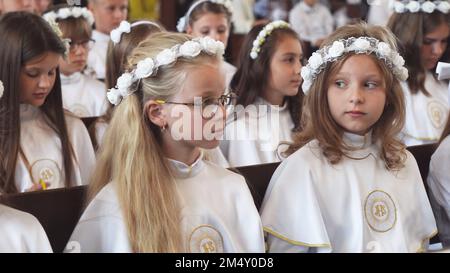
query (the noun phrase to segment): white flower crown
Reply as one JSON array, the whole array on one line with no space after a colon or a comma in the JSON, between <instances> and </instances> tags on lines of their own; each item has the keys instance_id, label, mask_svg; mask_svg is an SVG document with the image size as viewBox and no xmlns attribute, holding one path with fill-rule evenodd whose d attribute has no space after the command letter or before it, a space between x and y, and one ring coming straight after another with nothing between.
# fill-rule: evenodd
<instances>
[{"instance_id":1,"label":"white flower crown","mask_svg":"<svg viewBox=\"0 0 450 273\"><path fill-rule=\"evenodd\" d=\"M232 14L233 13L233 9L232 4L230 0L200 0L195 3L190 7L185 15L179 19L176 27L178 31L178 32L182 32L186 31L186 30L190 16L194 9L199 5L206 2L210 2L222 5Z\"/></svg>"},{"instance_id":2,"label":"white flower crown","mask_svg":"<svg viewBox=\"0 0 450 273\"><path fill-rule=\"evenodd\" d=\"M335 41L331 46L327 46L313 53L309 59L307 65L302 68L301 73L303 80L302 89L305 94L308 92L313 82L317 77L325 68L327 64L335 61L344 55L344 54L352 52L358 54L374 54L379 59L385 61L389 68L391 68L395 76L401 81L407 80L408 76L408 71L404 66L405 62L402 56L400 56L398 52L394 50L386 43L371 37L358 37L360 38L351 37L351 38Z\"/></svg>"},{"instance_id":3,"label":"white flower crown","mask_svg":"<svg viewBox=\"0 0 450 273\"><path fill-rule=\"evenodd\" d=\"M65 38L63 38L63 34L60 28L59 29L59 24L54 20L52 18L48 18L48 20L46 20L51 27L52 29L55 33L58 36L65 46L66 49L64 54L64 58L67 59L70 49L70 45L71 39Z\"/></svg>"},{"instance_id":4,"label":"white flower crown","mask_svg":"<svg viewBox=\"0 0 450 273\"><path fill-rule=\"evenodd\" d=\"M0 81L0 100L2 98L4 91L4 86L2 81Z\"/></svg>"},{"instance_id":5,"label":"white flower crown","mask_svg":"<svg viewBox=\"0 0 450 273\"><path fill-rule=\"evenodd\" d=\"M56 20L61 19L63 20L71 17L76 18L82 17L86 19L91 26L93 25L95 21L92 12L87 9L88 8L74 7L68 7L66 8L62 8L57 10L56 12L54 11L49 12L44 14L43 18L48 21L51 20L58 21Z\"/></svg>"},{"instance_id":6,"label":"white flower crown","mask_svg":"<svg viewBox=\"0 0 450 273\"><path fill-rule=\"evenodd\" d=\"M289 28L290 24L282 20L278 20L270 23L265 26L259 33L257 37L253 42L253 46L251 52L250 51L250 56L253 60L257 59L258 56L262 46L265 42L267 36L271 35L271 34L274 29L283 28Z\"/></svg>"},{"instance_id":7,"label":"white flower crown","mask_svg":"<svg viewBox=\"0 0 450 273\"><path fill-rule=\"evenodd\" d=\"M444 0L442 1L395 1L393 4L393 8L396 14L397 13L404 13L408 12L413 13L423 12L428 13L432 13L436 10L446 14L448 13L450 9L450 5L448 1Z\"/></svg>"},{"instance_id":8,"label":"white flower crown","mask_svg":"<svg viewBox=\"0 0 450 273\"><path fill-rule=\"evenodd\" d=\"M224 44L209 37L202 37L193 39L182 44L178 44L169 49L165 49L158 54L155 58L147 58L140 61L132 72L125 73L119 77L115 88L109 89L107 97L111 104L118 105L121 101L123 99L135 92L137 88L131 88L142 79L147 78L152 76L156 76L159 67L170 65L176 62L178 58L195 58L202 52L212 55L218 55L223 56L225 49Z\"/></svg>"},{"instance_id":9,"label":"white flower crown","mask_svg":"<svg viewBox=\"0 0 450 273\"><path fill-rule=\"evenodd\" d=\"M149 21L138 21L131 24L130 23L126 21L122 21L119 26L119 27L111 31L110 36L111 39L115 46L117 44L121 41L122 34L126 33L130 33L132 28L141 25L153 25L158 28L161 29L161 27L157 24L153 22Z\"/></svg>"}]
</instances>

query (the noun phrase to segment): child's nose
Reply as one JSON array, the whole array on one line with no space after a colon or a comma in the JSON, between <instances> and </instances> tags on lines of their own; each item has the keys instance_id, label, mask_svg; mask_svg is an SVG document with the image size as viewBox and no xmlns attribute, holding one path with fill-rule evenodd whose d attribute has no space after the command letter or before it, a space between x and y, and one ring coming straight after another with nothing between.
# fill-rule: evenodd
<instances>
[{"instance_id":1,"label":"child's nose","mask_svg":"<svg viewBox=\"0 0 450 273\"><path fill-rule=\"evenodd\" d=\"M43 75L40 79L39 83L39 87L42 88L46 88L44 89L50 88L51 84L51 81L50 76L46 75Z\"/></svg>"},{"instance_id":2,"label":"child's nose","mask_svg":"<svg viewBox=\"0 0 450 273\"><path fill-rule=\"evenodd\" d=\"M439 42L438 43L434 43L432 49L434 54L440 56L444 53L445 49L445 47L443 43Z\"/></svg>"},{"instance_id":3,"label":"child's nose","mask_svg":"<svg viewBox=\"0 0 450 273\"><path fill-rule=\"evenodd\" d=\"M355 86L351 87L349 91L350 91L350 95L349 99L351 103L358 104L364 102L364 98L363 91L359 86Z\"/></svg>"}]
</instances>

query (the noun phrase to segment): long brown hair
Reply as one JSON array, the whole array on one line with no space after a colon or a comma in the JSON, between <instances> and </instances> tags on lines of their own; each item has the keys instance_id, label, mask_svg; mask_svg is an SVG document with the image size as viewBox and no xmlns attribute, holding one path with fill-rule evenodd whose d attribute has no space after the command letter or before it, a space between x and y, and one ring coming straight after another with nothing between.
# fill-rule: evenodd
<instances>
[{"instance_id":1,"label":"long brown hair","mask_svg":"<svg viewBox=\"0 0 450 273\"><path fill-rule=\"evenodd\" d=\"M161 129L150 121L144 109L145 103L151 99L168 100L182 89L183 83L189 70L200 65L208 65L216 62L220 66L220 58L202 53L194 58L178 58L174 65L162 67L158 69L157 75L141 80L135 92L123 100L115 109L108 129L105 135L104 142L99 151L97 165L90 186L90 198L94 197L101 189L112 180L117 186L118 198L124 215L131 247L134 252L174 252L185 251L185 242L182 237L180 207L175 181L162 149ZM138 62L147 58L154 58L163 50L185 42L193 38L184 34L162 32L153 34L138 45L128 59L128 65L130 71L137 66Z\"/></svg>"},{"instance_id":2,"label":"long brown hair","mask_svg":"<svg viewBox=\"0 0 450 273\"><path fill-rule=\"evenodd\" d=\"M425 87L425 81L427 70L424 65L421 56L421 47L423 46L424 38L427 34L433 31L442 24L450 25L450 18L448 14L446 14L436 11L429 14L424 12L410 13L396 13L392 15L387 25L398 39L400 46L400 54L405 58L406 66L409 72L409 77L407 81L410 90L412 94L417 94L418 92L422 92L427 96L431 95ZM444 53L444 54L441 60L448 54Z\"/></svg>"},{"instance_id":3,"label":"long brown hair","mask_svg":"<svg viewBox=\"0 0 450 273\"><path fill-rule=\"evenodd\" d=\"M302 120L303 131L294 136L294 144L289 147L287 154L292 154L312 140L316 139L319 143L324 155L332 165L339 163L344 153L348 148L343 141L343 129L336 123L331 114L327 94L331 79L340 69L345 62L353 54L347 54L342 58L334 62L328 64L324 71L319 74L305 98ZM400 83L395 77L390 69L385 63L374 56L370 55L380 67L386 84L386 105L382 115L378 121L372 126L372 140L375 142L380 141L381 145L381 157L385 162L386 168L390 170L396 170L402 168L406 157L405 146L396 137L401 131L403 127L405 118L405 105L403 93ZM385 42L389 44L391 48L396 49L395 39L390 31L382 27L372 27L360 22L360 24L344 26L340 28L324 41L322 47L330 45L336 40L345 39L352 37L358 37L369 36Z\"/></svg>"},{"instance_id":4,"label":"long brown hair","mask_svg":"<svg viewBox=\"0 0 450 273\"><path fill-rule=\"evenodd\" d=\"M252 28L246 37L241 48L238 68L230 83L230 87L238 96L237 104L247 106L254 103L255 101L267 87L270 73L270 63L277 49L279 42L286 37L290 37L299 40L297 33L290 28L284 28L274 29L270 35L266 39L260 50L257 59L254 60L250 58L250 53L253 47L253 42L265 25L259 25ZM297 96L286 97L291 117L294 124L294 131L300 131L301 112L303 97L303 93L300 86Z\"/></svg>"},{"instance_id":5,"label":"long brown hair","mask_svg":"<svg viewBox=\"0 0 450 273\"><path fill-rule=\"evenodd\" d=\"M38 16L27 12L13 12L4 15L0 20L0 36L2 40L0 47L0 80L4 82L5 91L3 96L0 100L0 193L16 193L18 190L16 186L15 173L20 147L20 78L22 67L29 61L47 52L52 52L63 55L66 47L45 20ZM60 138L66 186L71 186L70 180L73 170L74 153L69 138L63 109L59 71L57 71L55 83L44 103L40 108L46 118L48 124Z\"/></svg>"}]
</instances>

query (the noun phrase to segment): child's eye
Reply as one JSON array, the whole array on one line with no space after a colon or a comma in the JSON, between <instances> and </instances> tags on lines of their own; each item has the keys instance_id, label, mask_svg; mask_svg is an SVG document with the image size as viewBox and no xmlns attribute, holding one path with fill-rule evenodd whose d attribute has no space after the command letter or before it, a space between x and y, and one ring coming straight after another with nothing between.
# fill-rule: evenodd
<instances>
[{"instance_id":1,"label":"child's eye","mask_svg":"<svg viewBox=\"0 0 450 273\"><path fill-rule=\"evenodd\" d=\"M50 76L54 76L56 74L56 70L54 69L48 72L49 77Z\"/></svg>"},{"instance_id":2,"label":"child's eye","mask_svg":"<svg viewBox=\"0 0 450 273\"><path fill-rule=\"evenodd\" d=\"M26 72L27 76L28 76L32 78L35 78L39 76L39 73L36 71L28 71Z\"/></svg>"},{"instance_id":3,"label":"child's eye","mask_svg":"<svg viewBox=\"0 0 450 273\"><path fill-rule=\"evenodd\" d=\"M335 80L335 86L339 88L345 88L346 86L346 85L345 81L341 80L337 80L336 82Z\"/></svg>"},{"instance_id":4,"label":"child's eye","mask_svg":"<svg viewBox=\"0 0 450 273\"><path fill-rule=\"evenodd\" d=\"M376 88L378 87L378 83L374 82L367 82L365 85L367 88L372 89Z\"/></svg>"},{"instance_id":5,"label":"child's eye","mask_svg":"<svg viewBox=\"0 0 450 273\"><path fill-rule=\"evenodd\" d=\"M209 35L209 31L202 31L201 34L205 36Z\"/></svg>"}]
</instances>

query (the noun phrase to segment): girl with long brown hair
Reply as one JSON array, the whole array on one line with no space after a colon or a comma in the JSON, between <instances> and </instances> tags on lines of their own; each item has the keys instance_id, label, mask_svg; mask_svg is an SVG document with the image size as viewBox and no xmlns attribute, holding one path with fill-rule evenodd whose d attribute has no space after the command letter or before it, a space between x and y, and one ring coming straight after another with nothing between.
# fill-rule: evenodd
<instances>
[{"instance_id":1,"label":"girl with long brown hair","mask_svg":"<svg viewBox=\"0 0 450 273\"><path fill-rule=\"evenodd\" d=\"M300 90L301 80L300 73L302 66L303 53L299 38L293 29L284 21L275 21L265 25L255 26L247 36L244 42L240 57L241 63L229 86L238 96L236 111L236 117L230 115L229 123L226 128L224 139L221 144L221 149L232 167L278 162L283 158L281 154L287 146L279 145L285 142L291 142L293 132L300 130L300 117L303 94Z\"/></svg>"},{"instance_id":2,"label":"girl with long brown hair","mask_svg":"<svg viewBox=\"0 0 450 273\"><path fill-rule=\"evenodd\" d=\"M436 225L417 165L414 158L396 137L403 127L405 106L400 81L405 80L408 74L406 68L402 66L402 57L397 53L394 35L384 28L357 24L340 28L324 42L321 49L313 54L306 67L302 70L303 90L307 92L302 119L303 131L299 133L289 151L291 155L278 167L271 180L262 205L261 212L264 228L267 233L267 243L270 252L403 252L425 251L428 241L436 233Z\"/></svg>"},{"instance_id":3,"label":"girl with long brown hair","mask_svg":"<svg viewBox=\"0 0 450 273\"><path fill-rule=\"evenodd\" d=\"M0 46L0 78L3 82L5 91L0 101L0 193L14 193L40 189L48 187L53 188L66 187L87 184L91 170L95 162L95 157L87 131L82 122L71 114L64 112L62 104L60 78L58 66L59 60L65 53L66 47L62 40L47 22L39 16L23 12L15 12L4 15L0 21L0 34L4 42Z\"/></svg>"},{"instance_id":4,"label":"girl with long brown hair","mask_svg":"<svg viewBox=\"0 0 450 273\"><path fill-rule=\"evenodd\" d=\"M264 244L260 219L249 190L243 177L203 159L202 149L212 149L218 146L220 136L223 132L225 107L232 102L232 96L224 94L225 90L224 74L222 69L223 44L208 37L195 39L187 35L161 32L153 34L138 45L128 59L128 70L118 79L116 87L108 91L108 99L116 106L99 153L98 161L90 189L91 201L75 229L70 241L78 242L81 252L264 252Z\"/></svg>"},{"instance_id":5,"label":"girl with long brown hair","mask_svg":"<svg viewBox=\"0 0 450 273\"><path fill-rule=\"evenodd\" d=\"M449 96L446 82L437 80L434 72L439 61L444 61L448 56L448 40L450 36L450 17L448 13L450 8L448 1L420 1L413 5L413 1L396 1L395 13L390 18L388 26L397 37L400 45L400 52L405 58L405 64L410 74L408 80L402 83L406 104L406 117L405 126L402 132L403 142L408 146L439 142L449 111Z\"/></svg>"}]
</instances>

